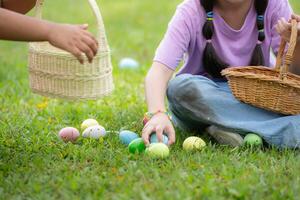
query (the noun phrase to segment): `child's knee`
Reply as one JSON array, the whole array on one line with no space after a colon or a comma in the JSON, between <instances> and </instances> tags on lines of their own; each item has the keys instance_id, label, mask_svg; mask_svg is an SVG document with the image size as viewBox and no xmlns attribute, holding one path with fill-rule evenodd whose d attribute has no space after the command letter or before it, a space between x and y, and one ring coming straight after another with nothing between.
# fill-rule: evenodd
<instances>
[{"instance_id":1,"label":"child's knee","mask_svg":"<svg viewBox=\"0 0 300 200\"><path fill-rule=\"evenodd\" d=\"M167 96L168 100L172 102L175 101L181 101L183 97L189 95L190 92L187 90L191 90L191 86L193 81L192 79L193 75L189 74L182 74L184 75L180 75L172 79L169 83L167 91Z\"/></svg>"},{"instance_id":2,"label":"child's knee","mask_svg":"<svg viewBox=\"0 0 300 200\"><path fill-rule=\"evenodd\" d=\"M184 74L176 77L170 81L167 92L167 96L168 100L170 103L183 104L197 102L202 101L203 99L207 94L212 86L210 82L213 82L205 77L192 75L188 74Z\"/></svg>"}]
</instances>

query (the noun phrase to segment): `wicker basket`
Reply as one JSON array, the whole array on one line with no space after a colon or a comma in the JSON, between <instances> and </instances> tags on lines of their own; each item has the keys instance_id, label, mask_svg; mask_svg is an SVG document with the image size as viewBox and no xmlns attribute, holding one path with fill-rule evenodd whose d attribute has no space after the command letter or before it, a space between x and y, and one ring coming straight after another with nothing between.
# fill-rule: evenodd
<instances>
[{"instance_id":1,"label":"wicker basket","mask_svg":"<svg viewBox=\"0 0 300 200\"><path fill-rule=\"evenodd\" d=\"M114 87L112 75L112 68L109 48L106 37L104 25L100 11L95 0L89 0L89 3L97 19L99 50L92 63L88 63L85 56L85 64L81 65L74 56L67 52L52 46L47 42L35 42L29 44L29 72L30 86L33 92L44 96L74 100L87 99L96 99L108 95L113 91ZM43 0L38 0L36 6L36 14L37 18L42 18L41 15Z\"/></svg>"},{"instance_id":2,"label":"wicker basket","mask_svg":"<svg viewBox=\"0 0 300 200\"><path fill-rule=\"evenodd\" d=\"M298 76L288 72L288 66L291 65L294 52L297 41L297 23L294 19L292 22L292 32L288 50L285 57L285 60L282 59L285 51L286 43L282 38L278 54L275 68L271 68L259 66L239 67L229 68L222 71L222 73L228 79L229 85L235 97L241 101L267 110L288 115L295 115L300 113L300 76Z\"/></svg>"}]
</instances>

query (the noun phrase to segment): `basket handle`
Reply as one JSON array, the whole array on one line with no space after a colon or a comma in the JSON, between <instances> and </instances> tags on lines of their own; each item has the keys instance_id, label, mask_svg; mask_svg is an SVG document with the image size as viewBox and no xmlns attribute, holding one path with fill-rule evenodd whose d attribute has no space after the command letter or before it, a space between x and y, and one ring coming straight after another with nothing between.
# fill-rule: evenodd
<instances>
[{"instance_id":1,"label":"basket handle","mask_svg":"<svg viewBox=\"0 0 300 200\"><path fill-rule=\"evenodd\" d=\"M286 43L284 39L282 37L276 61L276 65L275 68L276 70L280 70L280 77L278 77L282 80L284 80L287 78L288 68L291 64L293 59L294 52L297 42L297 37L298 33L297 26L297 22L296 20L292 20L291 22L292 26L291 36L288 50L285 56L285 60L284 63L282 63L282 61L286 45ZM283 66L283 67L280 66L283 64Z\"/></svg>"},{"instance_id":2,"label":"basket handle","mask_svg":"<svg viewBox=\"0 0 300 200\"><path fill-rule=\"evenodd\" d=\"M106 52L110 51L109 48L105 32L105 29L103 19L98 5L96 1L94 0L88 0L90 6L96 18L97 22L97 39L99 43L99 52ZM37 0L35 8L36 12L35 17L39 19L42 19L42 9L44 1L45 0Z\"/></svg>"}]
</instances>

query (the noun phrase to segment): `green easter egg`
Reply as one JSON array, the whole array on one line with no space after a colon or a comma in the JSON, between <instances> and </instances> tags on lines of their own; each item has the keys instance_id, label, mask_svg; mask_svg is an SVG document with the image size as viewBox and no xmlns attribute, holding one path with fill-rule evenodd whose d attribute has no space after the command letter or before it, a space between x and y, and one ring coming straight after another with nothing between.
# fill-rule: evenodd
<instances>
[{"instance_id":1,"label":"green easter egg","mask_svg":"<svg viewBox=\"0 0 300 200\"><path fill-rule=\"evenodd\" d=\"M152 143L146 150L145 154L153 158L165 158L169 156L169 150L168 146L163 143Z\"/></svg>"},{"instance_id":2,"label":"green easter egg","mask_svg":"<svg viewBox=\"0 0 300 200\"><path fill-rule=\"evenodd\" d=\"M184 142L183 143L183 149L187 151L199 150L203 149L206 145L205 140L204 142L201 138L193 136L191 137L186 138Z\"/></svg>"},{"instance_id":3,"label":"green easter egg","mask_svg":"<svg viewBox=\"0 0 300 200\"><path fill-rule=\"evenodd\" d=\"M138 138L134 140L129 144L128 148L130 153L134 153L133 154L137 153L141 153L145 151L146 147L142 138Z\"/></svg>"},{"instance_id":4,"label":"green easter egg","mask_svg":"<svg viewBox=\"0 0 300 200\"><path fill-rule=\"evenodd\" d=\"M263 142L262 138L259 136L255 134L249 134L245 136L244 141L244 145L249 146L262 146Z\"/></svg>"}]
</instances>

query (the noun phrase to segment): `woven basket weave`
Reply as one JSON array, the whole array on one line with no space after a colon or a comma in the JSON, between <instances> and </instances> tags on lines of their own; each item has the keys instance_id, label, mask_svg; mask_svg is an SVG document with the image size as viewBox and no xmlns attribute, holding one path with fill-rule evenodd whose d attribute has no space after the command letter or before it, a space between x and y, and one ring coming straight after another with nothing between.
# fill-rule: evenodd
<instances>
[{"instance_id":1,"label":"woven basket weave","mask_svg":"<svg viewBox=\"0 0 300 200\"><path fill-rule=\"evenodd\" d=\"M33 92L44 96L74 100L87 99L97 99L110 94L113 91L114 87L112 75L112 68L110 54L110 50L107 42L104 25L100 11L95 0L89 0L89 4L93 11L97 20L99 50L92 63L88 63L85 56L85 64L81 65L74 56L67 52L59 49L51 45L47 42L35 42L29 44L29 72L30 86ZM41 12L43 3L43 0L38 0L36 6L36 14L37 18L42 18Z\"/></svg>"},{"instance_id":2,"label":"woven basket weave","mask_svg":"<svg viewBox=\"0 0 300 200\"><path fill-rule=\"evenodd\" d=\"M260 66L236 67L223 70L222 73L228 79L229 85L235 97L241 101L257 107L263 108L271 111L288 115L293 115L300 114L300 76L288 72L288 67L291 65L294 52L297 41L297 23L294 19L292 22L292 32L288 50L283 62L283 56L285 51L286 43L283 38L280 45L275 68L274 69L266 67Z\"/></svg>"}]
</instances>

